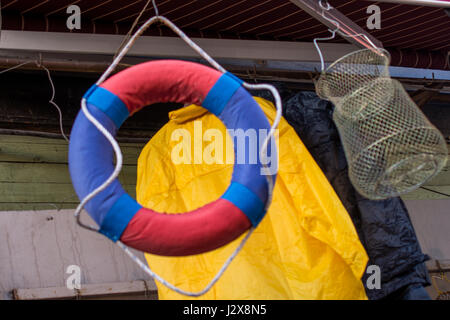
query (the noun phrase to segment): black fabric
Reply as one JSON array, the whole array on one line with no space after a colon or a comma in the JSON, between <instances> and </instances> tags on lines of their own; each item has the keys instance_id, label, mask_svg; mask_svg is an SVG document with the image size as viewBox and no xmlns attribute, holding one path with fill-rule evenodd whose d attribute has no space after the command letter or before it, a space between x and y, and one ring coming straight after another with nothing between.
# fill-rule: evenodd
<instances>
[{"instance_id":1,"label":"black fabric","mask_svg":"<svg viewBox=\"0 0 450 320\"><path fill-rule=\"evenodd\" d=\"M370 200L363 197L354 189L348 177L347 164L343 149L338 132L332 120L333 106L330 102L322 100L313 92L300 92L293 95L283 103L284 111L284 117L295 130L328 179L343 203L353 221L362 243L369 257L369 265L376 265L380 267L381 273L381 289L365 289L369 299L379 299L395 295L397 291L403 291L412 286L417 290L431 284L424 262L429 259L421 250L406 208L401 198L394 198L378 201ZM366 273L362 280L366 287L366 281L370 274ZM411 294L402 297L417 297L417 295ZM424 299L424 294L422 290L420 297Z\"/></svg>"}]
</instances>

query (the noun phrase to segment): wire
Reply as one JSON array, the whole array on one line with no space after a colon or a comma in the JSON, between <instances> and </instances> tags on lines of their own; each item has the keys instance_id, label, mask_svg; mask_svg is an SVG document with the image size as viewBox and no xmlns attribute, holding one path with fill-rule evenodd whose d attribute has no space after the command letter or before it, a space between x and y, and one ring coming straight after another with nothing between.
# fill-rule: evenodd
<instances>
[{"instance_id":1,"label":"wire","mask_svg":"<svg viewBox=\"0 0 450 320\"><path fill-rule=\"evenodd\" d=\"M57 109L59 116L59 122L60 132L63 138L68 142L70 141L64 132L63 125L63 119L62 112L60 108L56 103L54 100L55 96L56 93L55 88L50 72L41 62L42 61L26 61L17 65L4 70L0 71L0 74L2 74L19 68L23 66L31 63L35 63L39 68L41 68L46 71L47 76L51 87L52 91L51 97L48 102Z\"/></svg>"},{"instance_id":2,"label":"wire","mask_svg":"<svg viewBox=\"0 0 450 320\"><path fill-rule=\"evenodd\" d=\"M134 21L131 27L126 35L123 39L119 47L113 57L113 59L115 59L118 53L122 50L124 45L129 39L134 29L138 23L143 14L146 10L151 1L153 1L153 5L155 9L155 7L154 0L148 0L143 8L140 12L136 19ZM154 11L157 12L157 9Z\"/></svg>"},{"instance_id":3,"label":"wire","mask_svg":"<svg viewBox=\"0 0 450 320\"><path fill-rule=\"evenodd\" d=\"M421 186L420 187L420 188L428 191L431 192L441 195L445 196L450 198L450 194L443 193L435 190L431 189Z\"/></svg>"},{"instance_id":4,"label":"wire","mask_svg":"<svg viewBox=\"0 0 450 320\"><path fill-rule=\"evenodd\" d=\"M4 70L0 71L0 75L1 74L8 72L12 70L17 69L27 64L34 63L34 61L28 61L24 62L15 66L9 68Z\"/></svg>"},{"instance_id":5,"label":"wire","mask_svg":"<svg viewBox=\"0 0 450 320\"><path fill-rule=\"evenodd\" d=\"M50 99L49 102L52 105L57 109L59 116L59 122L60 130L61 134L65 140L69 143L70 142L69 139L64 132L63 124L63 120L62 113L60 108L53 99L55 98L55 89L53 81L51 77L50 71L43 65L39 66L42 68L46 71L48 79L50 83L52 90L52 94Z\"/></svg>"}]
</instances>

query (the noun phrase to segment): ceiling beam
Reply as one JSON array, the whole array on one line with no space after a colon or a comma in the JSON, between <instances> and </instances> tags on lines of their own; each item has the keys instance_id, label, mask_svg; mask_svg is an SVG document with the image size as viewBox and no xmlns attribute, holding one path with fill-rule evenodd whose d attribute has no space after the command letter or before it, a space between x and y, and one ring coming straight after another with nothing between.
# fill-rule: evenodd
<instances>
[{"instance_id":1,"label":"ceiling beam","mask_svg":"<svg viewBox=\"0 0 450 320\"><path fill-rule=\"evenodd\" d=\"M325 11L327 18L337 21L340 25L340 29L337 33L344 37L348 41L360 47L366 48L367 47L371 47L370 43L363 37L351 37L351 35L363 34L367 36L374 45L381 48L383 47L382 42L368 33L363 29L336 9L331 7L329 10ZM323 10L319 4L319 0L290 0L291 2L323 24L332 30L336 29L336 26L322 15Z\"/></svg>"},{"instance_id":2,"label":"ceiling beam","mask_svg":"<svg viewBox=\"0 0 450 320\"><path fill-rule=\"evenodd\" d=\"M0 45L0 49L13 50L22 50L36 52L68 53L77 54L93 54L114 55L123 41L123 36L117 35L67 33L20 31L3 30ZM318 62L319 58L313 43L305 42L246 40L193 38L192 40L214 58L289 61L301 61ZM201 57L181 39L177 37L162 37L142 36L136 42L127 56L156 57L185 58L198 58ZM321 45L324 52L325 60L331 62L357 49L354 45L331 43L325 43Z\"/></svg>"}]
</instances>

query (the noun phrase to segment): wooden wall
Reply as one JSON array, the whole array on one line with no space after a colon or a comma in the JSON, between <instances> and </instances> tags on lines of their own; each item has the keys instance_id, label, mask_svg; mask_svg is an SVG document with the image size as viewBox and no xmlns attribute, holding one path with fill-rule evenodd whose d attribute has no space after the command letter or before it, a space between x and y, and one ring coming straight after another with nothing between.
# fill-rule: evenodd
<instances>
[{"instance_id":1,"label":"wooden wall","mask_svg":"<svg viewBox=\"0 0 450 320\"><path fill-rule=\"evenodd\" d=\"M73 192L67 169L67 145L64 140L32 137L1 135L1 130L24 130L38 132L59 133L59 118L55 109L48 101L51 95L51 87L45 72L41 71L26 72L22 71L12 71L1 75L0 80L1 89L0 94L0 195L0 211L8 210L49 209L62 208L73 208L78 201ZM57 72L51 72L56 91L55 100L62 110L64 130L68 135L76 115L80 108L80 98L95 81L98 75ZM182 106L175 104L155 104L146 108L126 121L118 133L121 138L147 140L168 121L168 112ZM125 159L125 165L119 178L130 195L135 195L136 164L139 153L145 143L122 143L122 149ZM422 110L446 137L450 137L450 119L448 115L448 102L436 101L427 101ZM430 189L450 194L450 168L448 164L443 172L427 184ZM422 189L420 189L404 196L405 199L443 199L447 197Z\"/></svg>"},{"instance_id":2,"label":"wooden wall","mask_svg":"<svg viewBox=\"0 0 450 320\"><path fill-rule=\"evenodd\" d=\"M72 187L68 169L68 146L66 140L6 135L0 135L0 211L23 210L47 210L54 209L75 208L78 203L78 199ZM125 189L131 196L135 197L136 173L137 160L140 152L145 144L133 143L122 143L121 147L124 158L124 165L119 178Z\"/></svg>"},{"instance_id":3,"label":"wooden wall","mask_svg":"<svg viewBox=\"0 0 450 320\"><path fill-rule=\"evenodd\" d=\"M149 291L153 294L151 298L155 299L156 288L152 279L144 272L114 243L99 233L89 231L79 227L75 222L72 210L63 210L58 211L54 210L24 211L9 211L0 213L0 299L13 299L72 298L76 296L77 292L68 289L66 283L71 273L66 271L68 267L74 265L80 268L81 295L87 296L95 283L99 295L111 295L111 287L122 286L127 283L139 281L142 286L145 279ZM82 220L93 225L93 220L84 212ZM135 254L144 260L143 253L133 250ZM132 288L128 289L136 294L136 290Z\"/></svg>"},{"instance_id":4,"label":"wooden wall","mask_svg":"<svg viewBox=\"0 0 450 320\"><path fill-rule=\"evenodd\" d=\"M423 187L429 189L449 195L450 195L450 159L446 165L440 173L432 179L424 184ZM422 188L418 189L405 195L401 197L406 200L422 200L445 199L450 199L450 197L440 194L429 191Z\"/></svg>"},{"instance_id":5,"label":"wooden wall","mask_svg":"<svg viewBox=\"0 0 450 320\"><path fill-rule=\"evenodd\" d=\"M0 211L21 210L42 210L76 208L78 201L72 186L69 174L67 161L68 147L66 140L6 135L0 135ZM125 189L131 196L135 197L136 171L137 159L145 143L120 143L124 158L124 165L119 178ZM450 167L448 163L443 171L424 186L428 188L450 194ZM403 196L404 199L412 200L427 199L446 199L447 197L423 189L419 189Z\"/></svg>"}]
</instances>

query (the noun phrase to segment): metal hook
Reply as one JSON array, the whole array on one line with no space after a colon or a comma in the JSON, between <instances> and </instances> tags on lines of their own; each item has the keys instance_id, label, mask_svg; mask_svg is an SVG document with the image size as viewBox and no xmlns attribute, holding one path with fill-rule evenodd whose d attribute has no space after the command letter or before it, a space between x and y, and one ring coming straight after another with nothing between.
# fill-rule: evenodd
<instances>
[{"instance_id":1,"label":"metal hook","mask_svg":"<svg viewBox=\"0 0 450 320\"><path fill-rule=\"evenodd\" d=\"M319 5L322 10L321 14L324 19L332 23L336 27L334 30L330 29L327 30L331 33L331 37L318 38L314 38L313 42L319 55L320 60L321 64L321 71L323 72L325 68L324 58L321 50L317 42L318 40L323 41L332 40L336 37L336 33L341 29L340 23L337 21L330 18L325 15L325 11L329 11L333 8L328 2L327 0L319 0ZM377 54L384 55L383 51L374 44L367 35L362 33L358 34L347 35L340 32L343 37L362 37L375 49ZM324 5L325 2L326 8Z\"/></svg>"},{"instance_id":2,"label":"metal hook","mask_svg":"<svg viewBox=\"0 0 450 320\"><path fill-rule=\"evenodd\" d=\"M327 0L320 0L319 2L319 6L324 10L329 11L332 7L328 2ZM324 5L324 2L327 6L328 7L324 7L323 3Z\"/></svg>"},{"instance_id":3,"label":"metal hook","mask_svg":"<svg viewBox=\"0 0 450 320\"><path fill-rule=\"evenodd\" d=\"M341 28L340 23L337 21L325 16L325 11L328 11L333 8L327 1L327 8L323 7L323 6L320 1L319 4L323 10L322 11L322 17L337 27L333 30L329 29L327 30L333 34L333 38L331 39L334 39L335 35ZM345 34L341 32L340 35L344 37L363 37L376 51L376 53L380 55L384 55L383 51L380 50L372 41L367 35L362 33L356 34Z\"/></svg>"},{"instance_id":4,"label":"metal hook","mask_svg":"<svg viewBox=\"0 0 450 320\"><path fill-rule=\"evenodd\" d=\"M313 42L317 51L318 52L321 64L321 71L323 72L325 68L325 64L322 52L317 42L318 41L334 40L336 33L339 29L340 26L338 22L331 19L325 16L325 11L329 11L333 7L325 0L320 0L318 5L322 8L322 12L321 14L323 18L329 21L334 25L336 26L336 30L327 29L331 33L331 37L318 38L314 38ZM326 7L325 8L324 3L326 3Z\"/></svg>"}]
</instances>

